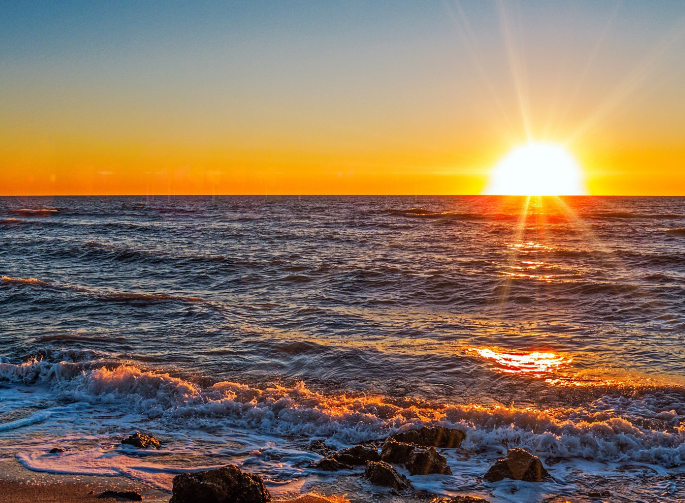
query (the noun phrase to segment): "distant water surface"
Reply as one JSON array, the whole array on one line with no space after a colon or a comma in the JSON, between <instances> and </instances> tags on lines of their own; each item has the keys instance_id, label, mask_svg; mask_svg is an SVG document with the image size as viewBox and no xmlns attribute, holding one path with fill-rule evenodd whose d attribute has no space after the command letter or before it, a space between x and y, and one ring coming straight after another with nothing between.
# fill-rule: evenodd
<instances>
[{"instance_id":1,"label":"distant water surface","mask_svg":"<svg viewBox=\"0 0 685 503\"><path fill-rule=\"evenodd\" d=\"M14 455L31 469L108 474L109 469L168 489L172 474L188 466L210 466L231 461L268 476L275 492L292 493L325 485L328 478L306 466L319 456L302 449L311 438L325 438L338 447L381 437L391 431L420 424L438 423L467 428L467 448L484 453L476 461L450 457L455 477L428 478L414 485L447 494L466 489L496 501L543 500L546 494L579 494L620 475L628 478L616 489L624 497L685 498L682 474L685 470L685 198L613 198L423 197L180 197L0 198L0 455ZM492 460L514 444L526 447L556 466L559 481L531 488L522 483L484 484L479 478ZM167 449L142 463L117 444L122 435L139 428L167 438ZM49 438L73 448L58 458L45 454L42 442Z\"/></svg>"}]
</instances>

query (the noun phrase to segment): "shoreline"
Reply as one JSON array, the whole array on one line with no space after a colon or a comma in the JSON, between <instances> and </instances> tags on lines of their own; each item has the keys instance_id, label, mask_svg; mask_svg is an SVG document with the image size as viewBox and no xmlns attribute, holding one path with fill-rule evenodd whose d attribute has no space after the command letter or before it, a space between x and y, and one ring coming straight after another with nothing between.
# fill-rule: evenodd
<instances>
[{"instance_id":1,"label":"shoreline","mask_svg":"<svg viewBox=\"0 0 685 503\"><path fill-rule=\"evenodd\" d=\"M144 483L121 476L104 476L57 474L29 470L20 464L15 458L0 459L0 503L109 503L121 500L114 497L102 498L97 497L105 491L133 491L141 495L145 503L168 503L172 493L152 488ZM305 494L286 499L274 498L274 503L344 503L349 501L343 497Z\"/></svg>"},{"instance_id":2,"label":"shoreline","mask_svg":"<svg viewBox=\"0 0 685 503\"><path fill-rule=\"evenodd\" d=\"M103 476L58 474L28 470L15 459L7 458L0 461L0 503L59 502L105 502L118 501L113 498L97 498L103 491L135 491L143 496L143 501L151 503L167 503L170 497L170 493L152 488L146 484L121 476L107 477Z\"/></svg>"}]
</instances>

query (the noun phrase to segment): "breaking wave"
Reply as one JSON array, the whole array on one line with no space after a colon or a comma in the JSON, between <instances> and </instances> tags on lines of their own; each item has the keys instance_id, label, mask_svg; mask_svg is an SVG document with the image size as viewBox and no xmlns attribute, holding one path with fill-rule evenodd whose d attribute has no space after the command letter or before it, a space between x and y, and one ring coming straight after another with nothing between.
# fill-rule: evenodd
<instances>
[{"instance_id":1,"label":"breaking wave","mask_svg":"<svg viewBox=\"0 0 685 503\"><path fill-rule=\"evenodd\" d=\"M466 449L500 449L504 446L523 446L541 455L559 458L581 458L607 462L640 462L672 467L685 465L685 392L678 388L658 388L637 392L631 395L605 395L591 401L584 407L555 408L550 410L471 404L441 404L415 399L340 393L331 394L309 389L302 381L290 386L275 384L256 388L239 382L224 381L205 386L164 373L148 371L132 365L106 365L96 360L81 362L54 362L33 360L22 364L0 363L0 379L18 383L48 385L64 400L79 402L120 405L157 421L178 426L185 421L195 426L221 423L274 435L329 438L343 445L375 439L419 425L438 424L462 428L467 432Z\"/></svg>"}]
</instances>

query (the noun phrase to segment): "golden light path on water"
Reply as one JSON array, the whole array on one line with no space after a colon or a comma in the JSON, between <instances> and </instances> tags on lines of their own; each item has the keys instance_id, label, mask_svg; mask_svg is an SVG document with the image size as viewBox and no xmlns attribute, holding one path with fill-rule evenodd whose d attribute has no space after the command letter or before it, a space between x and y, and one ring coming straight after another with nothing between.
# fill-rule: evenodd
<instances>
[{"instance_id":1,"label":"golden light path on water","mask_svg":"<svg viewBox=\"0 0 685 503\"><path fill-rule=\"evenodd\" d=\"M540 375L551 373L572 362L571 358L564 357L552 352L525 352L501 350L502 351L488 348L473 348L472 350L483 358L494 361L498 365L501 372L517 374Z\"/></svg>"}]
</instances>

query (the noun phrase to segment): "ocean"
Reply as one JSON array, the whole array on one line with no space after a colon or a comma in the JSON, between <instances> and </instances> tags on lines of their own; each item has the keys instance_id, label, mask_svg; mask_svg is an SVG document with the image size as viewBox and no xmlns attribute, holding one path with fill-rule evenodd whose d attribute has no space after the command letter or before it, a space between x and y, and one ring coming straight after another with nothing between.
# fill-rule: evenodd
<instances>
[{"instance_id":1,"label":"ocean","mask_svg":"<svg viewBox=\"0 0 685 503\"><path fill-rule=\"evenodd\" d=\"M608 491L608 501L685 501L685 198L420 196L296 197L172 197L112 197L0 198L0 458L14 458L30 470L81 475L123 475L168 491L175 473L233 463L264 477L272 494L286 496L309 491L346 495L352 501L396 501L398 497L368 484L354 472L322 472L311 467L321 456L305 448L311 440L322 439L337 449L421 425L439 424L463 429L468 436L459 450L444 450L454 475L411 476L414 487L445 496L467 492L495 502L590 501L594 493ZM514 481L485 483L481 476L510 447L523 447L540 457L554 479L541 483ZM119 441L136 430L154 434L164 442L161 450L134 451ZM50 455L52 446L69 450Z\"/></svg>"}]
</instances>

